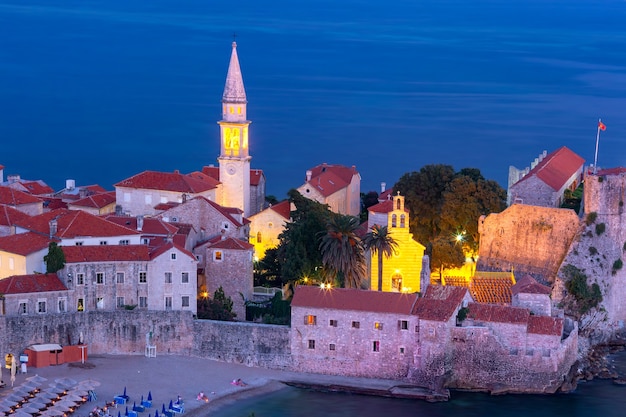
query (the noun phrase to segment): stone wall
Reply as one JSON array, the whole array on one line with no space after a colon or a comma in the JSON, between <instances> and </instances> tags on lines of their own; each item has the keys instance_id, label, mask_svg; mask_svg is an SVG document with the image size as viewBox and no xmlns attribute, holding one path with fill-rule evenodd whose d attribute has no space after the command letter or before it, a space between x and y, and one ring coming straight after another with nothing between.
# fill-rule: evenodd
<instances>
[{"instance_id":1,"label":"stone wall","mask_svg":"<svg viewBox=\"0 0 626 417\"><path fill-rule=\"evenodd\" d=\"M31 344L57 343L63 346L77 344L81 330L90 354L145 354L146 334L152 332L152 342L157 348L157 355L164 354L186 355L263 367L285 369L290 366L289 327L247 323L194 320L191 312L175 311L162 312L142 311L97 312L35 316L0 317L0 332L4 337L0 338L0 354L13 353L18 354Z\"/></svg>"},{"instance_id":2,"label":"stone wall","mask_svg":"<svg viewBox=\"0 0 626 417\"><path fill-rule=\"evenodd\" d=\"M479 220L480 245L477 269L487 271L509 271L513 268L516 275L530 274L544 283L551 283L561 265L580 229L580 221L574 210L531 206L520 204L514 204L501 213L491 214Z\"/></svg>"}]
</instances>

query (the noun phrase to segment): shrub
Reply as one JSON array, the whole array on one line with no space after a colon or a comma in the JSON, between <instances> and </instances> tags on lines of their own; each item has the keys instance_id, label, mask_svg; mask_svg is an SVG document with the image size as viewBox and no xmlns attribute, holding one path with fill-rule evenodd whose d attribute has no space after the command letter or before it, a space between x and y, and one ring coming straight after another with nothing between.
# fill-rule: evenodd
<instances>
[{"instance_id":1,"label":"shrub","mask_svg":"<svg viewBox=\"0 0 626 417\"><path fill-rule=\"evenodd\" d=\"M596 233L599 237L606 229L606 227L605 223L599 223L601 224L597 224L595 228L596 229Z\"/></svg>"},{"instance_id":2,"label":"shrub","mask_svg":"<svg viewBox=\"0 0 626 417\"><path fill-rule=\"evenodd\" d=\"M590 286L587 285L587 276L575 266L568 264L563 269L564 273L569 280L566 284L566 288L571 295L573 296L577 303L579 311L582 314L597 306L603 299L599 285L595 283Z\"/></svg>"},{"instance_id":3,"label":"shrub","mask_svg":"<svg viewBox=\"0 0 626 417\"><path fill-rule=\"evenodd\" d=\"M466 307L462 307L459 311L457 315L457 321L460 322L464 321L467 317L469 309Z\"/></svg>"},{"instance_id":4,"label":"shrub","mask_svg":"<svg viewBox=\"0 0 626 417\"><path fill-rule=\"evenodd\" d=\"M598 250L595 247L591 246L590 248L589 246L589 251L590 255L593 255L591 256L598 254Z\"/></svg>"},{"instance_id":5,"label":"shrub","mask_svg":"<svg viewBox=\"0 0 626 417\"><path fill-rule=\"evenodd\" d=\"M618 270L620 270L623 266L623 262L621 258L619 259L617 259L613 264L612 270L612 274L615 275Z\"/></svg>"},{"instance_id":6,"label":"shrub","mask_svg":"<svg viewBox=\"0 0 626 417\"><path fill-rule=\"evenodd\" d=\"M585 221L587 226L591 225L592 224L596 221L597 217L597 212L591 212L586 216L586 220Z\"/></svg>"}]
</instances>

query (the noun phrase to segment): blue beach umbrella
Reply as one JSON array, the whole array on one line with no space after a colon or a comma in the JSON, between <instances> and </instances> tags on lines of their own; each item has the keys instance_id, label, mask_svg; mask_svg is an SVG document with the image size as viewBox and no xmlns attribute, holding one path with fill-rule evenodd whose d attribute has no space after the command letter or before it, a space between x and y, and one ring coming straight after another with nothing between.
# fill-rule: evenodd
<instances>
[{"instance_id":1,"label":"blue beach umbrella","mask_svg":"<svg viewBox=\"0 0 626 417\"><path fill-rule=\"evenodd\" d=\"M121 411L118 410L118 414L117 417L121 417Z\"/></svg>"},{"instance_id":2,"label":"blue beach umbrella","mask_svg":"<svg viewBox=\"0 0 626 417\"><path fill-rule=\"evenodd\" d=\"M173 407L173 402L174 401L170 400L169 405L169 409L172 409Z\"/></svg>"},{"instance_id":3,"label":"blue beach umbrella","mask_svg":"<svg viewBox=\"0 0 626 417\"><path fill-rule=\"evenodd\" d=\"M148 401L152 401L152 397L151 392L150 390L147 398Z\"/></svg>"},{"instance_id":4,"label":"blue beach umbrella","mask_svg":"<svg viewBox=\"0 0 626 417\"><path fill-rule=\"evenodd\" d=\"M155 412L155 416L153 417L159 417L159 413L157 409Z\"/></svg>"},{"instance_id":5,"label":"blue beach umbrella","mask_svg":"<svg viewBox=\"0 0 626 417\"><path fill-rule=\"evenodd\" d=\"M163 402L162 407L162 412L164 415L166 410L165 409L165 405Z\"/></svg>"},{"instance_id":6,"label":"blue beach umbrella","mask_svg":"<svg viewBox=\"0 0 626 417\"><path fill-rule=\"evenodd\" d=\"M127 391L126 387L124 387L123 396L126 397L127 395Z\"/></svg>"},{"instance_id":7,"label":"blue beach umbrella","mask_svg":"<svg viewBox=\"0 0 626 417\"><path fill-rule=\"evenodd\" d=\"M128 416L129 414L128 406L126 406L125 412L125 416Z\"/></svg>"}]
</instances>

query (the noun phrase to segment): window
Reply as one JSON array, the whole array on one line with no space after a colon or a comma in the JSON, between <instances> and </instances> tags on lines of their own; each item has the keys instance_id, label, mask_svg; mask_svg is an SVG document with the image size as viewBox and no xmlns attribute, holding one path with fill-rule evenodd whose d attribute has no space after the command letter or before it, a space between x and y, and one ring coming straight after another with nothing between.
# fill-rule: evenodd
<instances>
[{"instance_id":1,"label":"window","mask_svg":"<svg viewBox=\"0 0 626 417\"><path fill-rule=\"evenodd\" d=\"M147 283L147 272L143 271L145 272L139 272L139 283Z\"/></svg>"},{"instance_id":2,"label":"window","mask_svg":"<svg viewBox=\"0 0 626 417\"><path fill-rule=\"evenodd\" d=\"M107 241L100 241L99 244L102 245L107 245Z\"/></svg>"},{"instance_id":3,"label":"window","mask_svg":"<svg viewBox=\"0 0 626 417\"><path fill-rule=\"evenodd\" d=\"M183 283L189 283L189 273L187 272L182 272L181 281Z\"/></svg>"},{"instance_id":4,"label":"window","mask_svg":"<svg viewBox=\"0 0 626 417\"><path fill-rule=\"evenodd\" d=\"M335 351L336 349L336 345L334 344L329 344L329 350L331 351Z\"/></svg>"},{"instance_id":5,"label":"window","mask_svg":"<svg viewBox=\"0 0 626 417\"><path fill-rule=\"evenodd\" d=\"M405 216L404 214L400 216L400 227L403 228L405 227Z\"/></svg>"},{"instance_id":6,"label":"window","mask_svg":"<svg viewBox=\"0 0 626 417\"><path fill-rule=\"evenodd\" d=\"M309 339L308 342L308 348L311 349L315 349L315 340L313 340Z\"/></svg>"},{"instance_id":7,"label":"window","mask_svg":"<svg viewBox=\"0 0 626 417\"><path fill-rule=\"evenodd\" d=\"M145 245L149 244L149 238L142 238L142 244L147 244Z\"/></svg>"},{"instance_id":8,"label":"window","mask_svg":"<svg viewBox=\"0 0 626 417\"><path fill-rule=\"evenodd\" d=\"M399 350L400 354L404 354L405 353L405 349L404 347L400 347Z\"/></svg>"},{"instance_id":9,"label":"window","mask_svg":"<svg viewBox=\"0 0 626 417\"><path fill-rule=\"evenodd\" d=\"M394 214L392 216L392 228L395 228L397 225L397 216L398 215Z\"/></svg>"},{"instance_id":10,"label":"window","mask_svg":"<svg viewBox=\"0 0 626 417\"><path fill-rule=\"evenodd\" d=\"M172 222L178 222L178 218L176 217L172 217ZM183 198L183 202L185 199L186 198Z\"/></svg>"},{"instance_id":11,"label":"window","mask_svg":"<svg viewBox=\"0 0 626 417\"><path fill-rule=\"evenodd\" d=\"M130 241L126 239L119 241L119 245L129 245L130 243Z\"/></svg>"},{"instance_id":12,"label":"window","mask_svg":"<svg viewBox=\"0 0 626 417\"><path fill-rule=\"evenodd\" d=\"M223 253L220 251L215 251L214 254L214 261L222 261L223 259Z\"/></svg>"},{"instance_id":13,"label":"window","mask_svg":"<svg viewBox=\"0 0 626 417\"><path fill-rule=\"evenodd\" d=\"M96 284L104 284L105 282L104 277L104 273L100 272L96 273Z\"/></svg>"},{"instance_id":14,"label":"window","mask_svg":"<svg viewBox=\"0 0 626 417\"><path fill-rule=\"evenodd\" d=\"M139 307L142 308L147 308L147 297L143 296L140 296L139 299Z\"/></svg>"},{"instance_id":15,"label":"window","mask_svg":"<svg viewBox=\"0 0 626 417\"><path fill-rule=\"evenodd\" d=\"M14 270L14 259L13 257L9 257L9 268L10 270Z\"/></svg>"},{"instance_id":16,"label":"window","mask_svg":"<svg viewBox=\"0 0 626 417\"><path fill-rule=\"evenodd\" d=\"M402 288L402 275L398 272L397 272L392 275L392 291L396 292L400 292Z\"/></svg>"},{"instance_id":17,"label":"window","mask_svg":"<svg viewBox=\"0 0 626 417\"><path fill-rule=\"evenodd\" d=\"M383 328L383 323L379 322L375 322L374 324L374 328L377 330L382 330Z\"/></svg>"},{"instance_id":18,"label":"window","mask_svg":"<svg viewBox=\"0 0 626 417\"><path fill-rule=\"evenodd\" d=\"M399 320L398 323L398 329L401 330L408 330L408 321L404 320Z\"/></svg>"},{"instance_id":19,"label":"window","mask_svg":"<svg viewBox=\"0 0 626 417\"><path fill-rule=\"evenodd\" d=\"M27 302L25 301L20 301L19 303L18 310L18 314L20 314L24 315L28 313Z\"/></svg>"},{"instance_id":20,"label":"window","mask_svg":"<svg viewBox=\"0 0 626 417\"><path fill-rule=\"evenodd\" d=\"M172 272L165 272L165 283L172 283Z\"/></svg>"},{"instance_id":21,"label":"window","mask_svg":"<svg viewBox=\"0 0 626 417\"><path fill-rule=\"evenodd\" d=\"M76 244L74 245L79 246L83 246L83 242L82 241L78 241L74 243Z\"/></svg>"},{"instance_id":22,"label":"window","mask_svg":"<svg viewBox=\"0 0 626 417\"><path fill-rule=\"evenodd\" d=\"M125 304L124 297L116 297L116 306L119 308L123 308Z\"/></svg>"},{"instance_id":23,"label":"window","mask_svg":"<svg viewBox=\"0 0 626 417\"><path fill-rule=\"evenodd\" d=\"M166 296L165 299L165 309L168 310L172 310L172 297L170 296Z\"/></svg>"},{"instance_id":24,"label":"window","mask_svg":"<svg viewBox=\"0 0 626 417\"><path fill-rule=\"evenodd\" d=\"M125 276L124 272L117 272L116 275L116 283L119 284L123 284L125 280Z\"/></svg>"},{"instance_id":25,"label":"window","mask_svg":"<svg viewBox=\"0 0 626 417\"><path fill-rule=\"evenodd\" d=\"M396 204L396 209L399 210L401 209L401 203L400 199L397 199Z\"/></svg>"},{"instance_id":26,"label":"window","mask_svg":"<svg viewBox=\"0 0 626 417\"><path fill-rule=\"evenodd\" d=\"M258 232L257 233L257 243L262 243L262 235L260 231Z\"/></svg>"},{"instance_id":27,"label":"window","mask_svg":"<svg viewBox=\"0 0 626 417\"><path fill-rule=\"evenodd\" d=\"M333 327L337 327L338 323L337 320L333 320L331 319L329 323L330 326Z\"/></svg>"},{"instance_id":28,"label":"window","mask_svg":"<svg viewBox=\"0 0 626 417\"><path fill-rule=\"evenodd\" d=\"M82 298L78 298L77 301L77 311L81 312L84 311L84 300Z\"/></svg>"},{"instance_id":29,"label":"window","mask_svg":"<svg viewBox=\"0 0 626 417\"><path fill-rule=\"evenodd\" d=\"M97 297L96 300L96 308L99 309L104 309L104 298L102 297Z\"/></svg>"},{"instance_id":30,"label":"window","mask_svg":"<svg viewBox=\"0 0 626 417\"><path fill-rule=\"evenodd\" d=\"M304 324L307 325L316 325L316 316L312 315L306 315L304 318Z\"/></svg>"},{"instance_id":31,"label":"window","mask_svg":"<svg viewBox=\"0 0 626 417\"><path fill-rule=\"evenodd\" d=\"M84 285L84 274L82 273L78 273L76 277L76 284L79 285Z\"/></svg>"},{"instance_id":32,"label":"window","mask_svg":"<svg viewBox=\"0 0 626 417\"><path fill-rule=\"evenodd\" d=\"M359 329L360 327L360 322L356 321L352 321L352 328Z\"/></svg>"},{"instance_id":33,"label":"window","mask_svg":"<svg viewBox=\"0 0 626 417\"><path fill-rule=\"evenodd\" d=\"M380 342L378 341L373 341L373 352L379 352L380 350Z\"/></svg>"},{"instance_id":34,"label":"window","mask_svg":"<svg viewBox=\"0 0 626 417\"><path fill-rule=\"evenodd\" d=\"M175 260L177 259L177 255L178 254L174 253L169 254L171 255L171 260Z\"/></svg>"},{"instance_id":35,"label":"window","mask_svg":"<svg viewBox=\"0 0 626 417\"><path fill-rule=\"evenodd\" d=\"M59 298L58 301L58 311L59 313L63 313L66 312L66 308L67 302L66 298Z\"/></svg>"},{"instance_id":36,"label":"window","mask_svg":"<svg viewBox=\"0 0 626 417\"><path fill-rule=\"evenodd\" d=\"M182 296L182 307L189 307L190 305L190 297L188 296Z\"/></svg>"}]
</instances>

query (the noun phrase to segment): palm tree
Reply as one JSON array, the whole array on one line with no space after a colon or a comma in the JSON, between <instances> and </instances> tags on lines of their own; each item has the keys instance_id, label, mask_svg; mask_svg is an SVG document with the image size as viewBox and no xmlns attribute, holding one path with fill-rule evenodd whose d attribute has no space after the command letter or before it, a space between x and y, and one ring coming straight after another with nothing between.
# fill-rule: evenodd
<instances>
[{"instance_id":1,"label":"palm tree","mask_svg":"<svg viewBox=\"0 0 626 417\"><path fill-rule=\"evenodd\" d=\"M383 257L388 258L396 251L398 244L393 238L389 232L387 226L373 225L370 232L367 233L363 240L363 243L366 250L370 250L378 255L378 291L382 291L383 261Z\"/></svg>"},{"instance_id":2,"label":"palm tree","mask_svg":"<svg viewBox=\"0 0 626 417\"><path fill-rule=\"evenodd\" d=\"M360 238L356 235L356 231L359 226L359 220L355 217L347 215L333 215L327 224L327 229L325 234L321 238L321 242L319 246L322 256L322 262L327 276L343 277L344 287L355 288L360 288L366 277L365 256L363 246Z\"/></svg>"}]
</instances>

